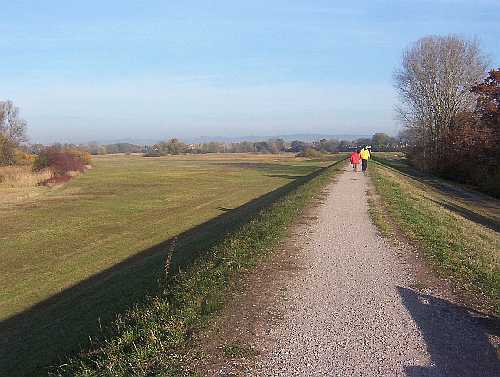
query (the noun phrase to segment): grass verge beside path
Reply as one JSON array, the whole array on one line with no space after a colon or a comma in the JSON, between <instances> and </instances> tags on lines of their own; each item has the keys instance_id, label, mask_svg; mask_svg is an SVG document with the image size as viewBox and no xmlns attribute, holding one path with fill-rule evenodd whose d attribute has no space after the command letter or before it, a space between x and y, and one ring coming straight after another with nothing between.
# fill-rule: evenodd
<instances>
[{"instance_id":1,"label":"grass verge beside path","mask_svg":"<svg viewBox=\"0 0 500 377\"><path fill-rule=\"evenodd\" d=\"M370 173L377 192L381 199L383 208L372 209L372 216L384 235L395 233L394 225L406 237L419 245L431 267L441 276L451 281L456 291L468 304L500 314L500 234L496 230L477 221L471 220L458 211L450 203L454 200L451 192L443 192L436 188L404 175L379 163L372 163L370 169ZM466 205L472 210L473 202L469 201ZM388 213L391 221L383 217Z\"/></svg>"},{"instance_id":2,"label":"grass verge beside path","mask_svg":"<svg viewBox=\"0 0 500 377\"><path fill-rule=\"evenodd\" d=\"M341 161L314 174L311 180L304 179L304 184L279 199L269 207L261 211L250 221L213 246L188 269L174 273L170 272L166 277L160 279L157 293L117 318L111 327L103 329L101 336L93 341L91 347L82 351L79 356L71 359L51 372L53 376L141 376L149 375L174 376L191 375L182 361L183 348L187 346L193 332L201 327L216 312L220 310L230 287L237 279L238 273L252 267L262 256L270 251L286 233L288 228L303 210L339 170L335 165L343 166Z\"/></svg>"}]
</instances>

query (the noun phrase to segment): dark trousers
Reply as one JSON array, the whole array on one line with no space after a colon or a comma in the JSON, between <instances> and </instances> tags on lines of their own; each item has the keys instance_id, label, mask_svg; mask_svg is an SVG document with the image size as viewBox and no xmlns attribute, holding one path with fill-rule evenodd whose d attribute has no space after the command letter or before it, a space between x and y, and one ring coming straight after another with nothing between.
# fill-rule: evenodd
<instances>
[{"instance_id":1,"label":"dark trousers","mask_svg":"<svg viewBox=\"0 0 500 377\"><path fill-rule=\"evenodd\" d=\"M362 170L364 173L367 169L367 166L368 160L366 159L362 159Z\"/></svg>"}]
</instances>

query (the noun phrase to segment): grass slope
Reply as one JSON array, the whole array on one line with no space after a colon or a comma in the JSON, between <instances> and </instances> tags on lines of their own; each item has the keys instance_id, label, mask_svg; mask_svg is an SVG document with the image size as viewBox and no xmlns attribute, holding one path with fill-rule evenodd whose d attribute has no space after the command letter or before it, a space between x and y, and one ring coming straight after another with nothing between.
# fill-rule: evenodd
<instances>
[{"instance_id":1,"label":"grass slope","mask_svg":"<svg viewBox=\"0 0 500 377\"><path fill-rule=\"evenodd\" d=\"M111 157L98 159L93 170L73 181L63 188L50 191L42 198L14 206L0 208L2 220L2 237L0 277L2 296L0 303L0 319L16 313L53 294L140 251L220 214L279 187L288 182L288 175L293 174L298 176L310 173L318 166L299 164L258 164L251 168L235 164L222 164L202 159L198 161L174 161L166 159L151 160L139 157Z\"/></svg>"},{"instance_id":2,"label":"grass slope","mask_svg":"<svg viewBox=\"0 0 500 377\"><path fill-rule=\"evenodd\" d=\"M375 219L384 234L394 233L390 223L379 214L388 211L394 221L406 237L417 242L422 248L429 263L441 276L451 280L459 293L471 304L500 313L500 235L496 227L500 208L498 200L457 187L448 187L449 183L438 181L432 178L419 176L410 176L411 170L398 155L388 159L386 155L380 155L377 159L385 165L372 164L370 172L377 192L383 200L384 206L383 210L375 211ZM389 167L403 168L404 173Z\"/></svg>"},{"instance_id":3,"label":"grass slope","mask_svg":"<svg viewBox=\"0 0 500 377\"><path fill-rule=\"evenodd\" d=\"M286 233L289 226L311 200L338 170L332 167L299 180L288 192L269 207L262 210L249 221L209 248L191 267L176 273L170 272L166 278L160 280L157 292L141 304L136 306L117 318L113 325L103 330L102 334L94 341L91 347L52 372L54 376L143 376L147 375L170 376L191 375L189 367L183 364L182 358L183 348L188 344L191 334L202 325L214 313L222 307L227 291L239 272L253 266L263 254L268 253Z\"/></svg>"},{"instance_id":4,"label":"grass slope","mask_svg":"<svg viewBox=\"0 0 500 377\"><path fill-rule=\"evenodd\" d=\"M35 198L14 202L0 203L1 228L0 239L0 287L0 370L10 376L41 375L48 362L55 363L58 356L80 349L98 332L98 325L106 326L115 316L157 289L156 278L173 236L178 238L173 264L179 265L187 264L272 202L291 186L298 184L300 178L314 171L328 162L297 159L290 155L268 156L240 154L230 155L187 156L149 159L138 156L108 156L96 158L92 170L63 186L55 189L35 188Z\"/></svg>"}]
</instances>

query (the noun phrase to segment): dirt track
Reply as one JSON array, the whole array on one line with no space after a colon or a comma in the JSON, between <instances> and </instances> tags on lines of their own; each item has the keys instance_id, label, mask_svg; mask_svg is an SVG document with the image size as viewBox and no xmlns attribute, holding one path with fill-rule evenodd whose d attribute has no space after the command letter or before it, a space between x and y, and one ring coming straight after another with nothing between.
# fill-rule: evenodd
<instances>
[{"instance_id":1,"label":"dirt track","mask_svg":"<svg viewBox=\"0 0 500 377\"><path fill-rule=\"evenodd\" d=\"M245 321L233 320L228 325L231 333L245 332L251 336L245 340L259 354L251 363L246 361L239 367L226 367L213 369L205 375L228 375L275 376L500 376L500 365L494 349L480 322L481 318L430 292L417 292L413 268L397 255L397 250L379 236L369 217L366 193L370 178L346 169L327 190L325 201L312 211L317 218L297 240L301 257L292 260L303 265L293 273L285 273L279 268L271 290L285 292L283 296L271 298L259 298L262 277L249 284L254 290L249 299L239 304L239 313L244 313ZM273 273L267 273L266 279L274 279Z\"/></svg>"}]
</instances>

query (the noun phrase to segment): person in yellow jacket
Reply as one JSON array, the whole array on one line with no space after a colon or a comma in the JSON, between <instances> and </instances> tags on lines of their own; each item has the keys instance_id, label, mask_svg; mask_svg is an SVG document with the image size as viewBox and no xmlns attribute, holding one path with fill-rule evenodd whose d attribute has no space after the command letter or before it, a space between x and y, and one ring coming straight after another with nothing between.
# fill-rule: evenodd
<instances>
[{"instance_id":1,"label":"person in yellow jacket","mask_svg":"<svg viewBox=\"0 0 500 377\"><path fill-rule=\"evenodd\" d=\"M362 165L362 172L365 173L366 173L367 168L368 164L368 160L370 157L370 153L368 147L364 147L360 152L361 161Z\"/></svg>"}]
</instances>

